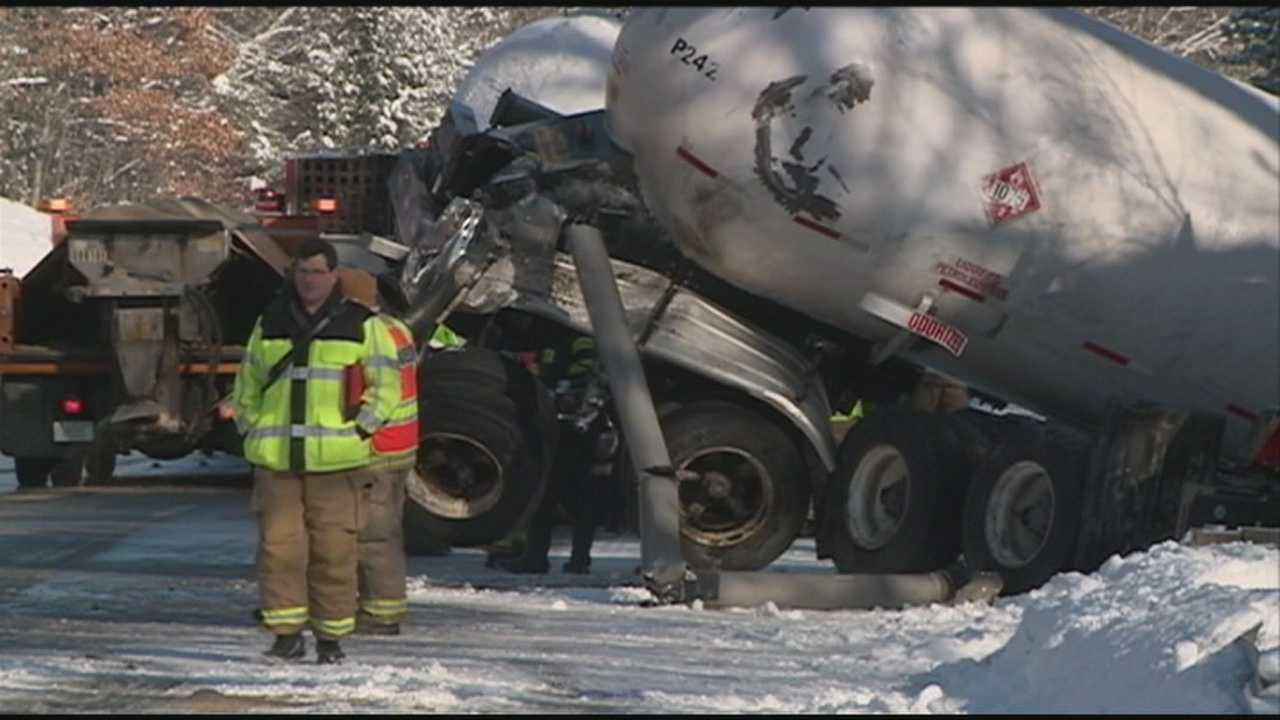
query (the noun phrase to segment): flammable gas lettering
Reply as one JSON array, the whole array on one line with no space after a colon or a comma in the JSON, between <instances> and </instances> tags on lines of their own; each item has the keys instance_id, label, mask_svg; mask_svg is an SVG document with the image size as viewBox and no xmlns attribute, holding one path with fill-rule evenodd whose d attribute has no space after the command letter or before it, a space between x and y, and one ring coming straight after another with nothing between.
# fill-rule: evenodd
<instances>
[{"instance_id":1,"label":"flammable gas lettering","mask_svg":"<svg viewBox=\"0 0 1280 720\"><path fill-rule=\"evenodd\" d=\"M940 276L953 280L974 290L991 295L1002 300L1007 298L1008 292L1003 285L1004 277L968 261L957 259L954 264L938 263L935 269Z\"/></svg>"}]
</instances>

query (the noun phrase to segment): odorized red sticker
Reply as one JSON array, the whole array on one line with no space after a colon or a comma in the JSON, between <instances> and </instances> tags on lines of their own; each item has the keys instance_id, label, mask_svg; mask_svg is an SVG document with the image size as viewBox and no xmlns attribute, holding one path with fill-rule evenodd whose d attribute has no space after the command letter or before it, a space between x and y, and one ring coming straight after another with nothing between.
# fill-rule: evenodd
<instances>
[{"instance_id":1,"label":"odorized red sticker","mask_svg":"<svg viewBox=\"0 0 1280 720\"><path fill-rule=\"evenodd\" d=\"M996 224L1014 219L1038 210L1041 206L1039 194L1026 162L1020 162L989 175L984 176L981 190L986 213L991 223Z\"/></svg>"},{"instance_id":2,"label":"odorized red sticker","mask_svg":"<svg viewBox=\"0 0 1280 720\"><path fill-rule=\"evenodd\" d=\"M909 331L944 347L954 355L958 357L963 353L968 341L967 337L959 330L942 322L934 317L917 312L913 312L909 318L906 326Z\"/></svg>"}]
</instances>

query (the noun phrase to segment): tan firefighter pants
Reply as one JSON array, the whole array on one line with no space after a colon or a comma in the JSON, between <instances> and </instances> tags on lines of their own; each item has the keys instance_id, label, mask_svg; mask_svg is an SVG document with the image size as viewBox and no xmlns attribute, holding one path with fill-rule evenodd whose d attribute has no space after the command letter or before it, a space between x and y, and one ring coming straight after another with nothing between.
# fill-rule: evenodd
<instances>
[{"instance_id":1,"label":"tan firefighter pants","mask_svg":"<svg viewBox=\"0 0 1280 720\"><path fill-rule=\"evenodd\" d=\"M365 468L333 473L300 474L255 468L251 506L258 523L257 575L264 626L276 634L293 634L309 623L318 639L340 639L355 631L357 534L364 523L366 498L373 485L373 474Z\"/></svg>"},{"instance_id":2,"label":"tan firefighter pants","mask_svg":"<svg viewBox=\"0 0 1280 720\"><path fill-rule=\"evenodd\" d=\"M359 534L358 557L359 609L366 617L362 620L378 623L400 623L407 612L405 579L406 569L402 523L405 498L405 479L412 465L411 460L394 463L376 462L370 469L374 477L374 484L369 493L368 518L364 528Z\"/></svg>"}]
</instances>

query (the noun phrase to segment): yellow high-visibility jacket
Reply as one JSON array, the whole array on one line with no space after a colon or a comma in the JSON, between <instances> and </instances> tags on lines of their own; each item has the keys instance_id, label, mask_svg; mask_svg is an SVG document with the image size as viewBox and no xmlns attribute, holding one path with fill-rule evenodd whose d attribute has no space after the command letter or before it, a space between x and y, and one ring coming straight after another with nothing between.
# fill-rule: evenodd
<instances>
[{"instance_id":1,"label":"yellow high-visibility jacket","mask_svg":"<svg viewBox=\"0 0 1280 720\"><path fill-rule=\"evenodd\" d=\"M345 300L336 290L316 314L321 318L332 310L333 318L305 347L303 363L297 361L264 391L266 376L277 361L294 351L292 336L299 334L292 293L284 293L265 310L252 331L236 379L231 401L237 425L244 436L244 456L251 464L278 471L331 472L366 466L372 461L370 438L391 418L401 401L400 366L396 345L386 328L366 306ZM345 418L345 376L349 365L362 367L364 387L360 408L354 419Z\"/></svg>"}]
</instances>

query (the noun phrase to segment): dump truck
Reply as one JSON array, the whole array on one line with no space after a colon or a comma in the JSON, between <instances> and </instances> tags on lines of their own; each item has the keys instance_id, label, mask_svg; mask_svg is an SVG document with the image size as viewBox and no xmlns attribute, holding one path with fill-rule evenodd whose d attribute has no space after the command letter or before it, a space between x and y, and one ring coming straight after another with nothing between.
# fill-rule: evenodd
<instances>
[{"instance_id":1,"label":"dump truck","mask_svg":"<svg viewBox=\"0 0 1280 720\"><path fill-rule=\"evenodd\" d=\"M561 115L532 98L506 96L484 132L467 131L465 108L452 108L419 165L419 221L401 276L405 316L421 334L443 319L474 341L435 376L423 366L425 449L409 488L424 516L419 526L463 544L498 531L493 508L538 496L536 437L519 438L537 412L506 389L536 383L509 357L560 333L598 332L565 228L590 226L601 235L672 463L661 470L678 489L681 552L692 567L733 571L764 567L793 542L811 506L817 518L817 552L848 574L935 571L962 555L971 566L999 573L1007 593L1034 587L1063 569L1089 569L1110 555L1180 535L1195 523L1275 524L1279 486L1264 449L1275 444L1280 403L1280 190L1276 174L1280 112L1275 98L1184 61L1099 21L1065 9L760 8L639 8L629 15L614 46L603 111ZM908 402L941 377L966 387L972 401L930 414ZM828 418L857 398L875 408L836 445ZM484 419L464 417L478 403Z\"/></svg>"},{"instance_id":2,"label":"dump truck","mask_svg":"<svg viewBox=\"0 0 1280 720\"><path fill-rule=\"evenodd\" d=\"M118 454L136 450L156 460L177 459L197 450L242 453L234 426L214 412L216 404L230 389L246 341L259 314L282 285L291 250L303 237L320 232L315 217L304 214L263 219L194 198L163 198L151 202L93 208L65 222L66 235L22 277L0 272L0 451L13 457L20 487L110 482ZM383 272L396 261L395 250L349 240L336 243L346 272Z\"/></svg>"}]
</instances>

